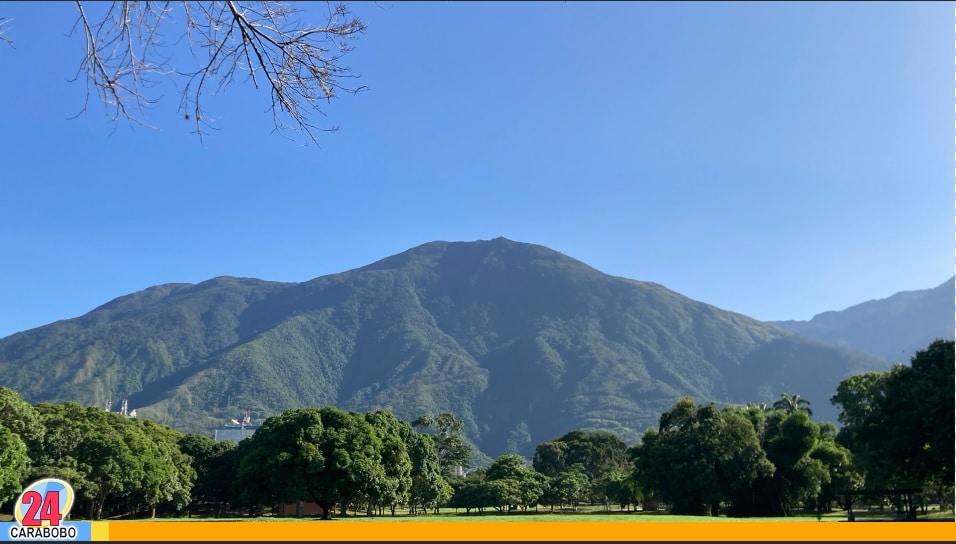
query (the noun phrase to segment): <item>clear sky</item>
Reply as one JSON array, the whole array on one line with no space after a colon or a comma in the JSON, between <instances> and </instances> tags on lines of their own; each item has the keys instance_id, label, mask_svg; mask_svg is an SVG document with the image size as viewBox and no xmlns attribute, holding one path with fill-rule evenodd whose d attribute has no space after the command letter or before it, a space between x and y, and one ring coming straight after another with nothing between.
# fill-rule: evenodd
<instances>
[{"instance_id":1,"label":"clear sky","mask_svg":"<svg viewBox=\"0 0 956 544\"><path fill-rule=\"evenodd\" d=\"M209 102L218 130L201 142L177 113L178 98L171 87L148 117L160 130L120 124L113 130L94 101L86 118L69 120L83 105L85 85L71 82L83 51L81 36L67 37L76 14L72 3L4 2L0 7L13 48L0 43L0 337L85 313L116 297L165 282L199 282L222 274L292 282L352 269L432 240L465 241L502 237L551 247L610 274L659 283L692 298L765 320L802 319L901 291L935 287L954 274L954 8L951 2L880 2L634 2L376 2L351 5L369 26L346 61L368 91L334 100L321 121L341 129L321 136L320 148L273 134L267 94L237 84ZM306 3L305 10L325 10L325 3Z\"/></svg>"}]
</instances>

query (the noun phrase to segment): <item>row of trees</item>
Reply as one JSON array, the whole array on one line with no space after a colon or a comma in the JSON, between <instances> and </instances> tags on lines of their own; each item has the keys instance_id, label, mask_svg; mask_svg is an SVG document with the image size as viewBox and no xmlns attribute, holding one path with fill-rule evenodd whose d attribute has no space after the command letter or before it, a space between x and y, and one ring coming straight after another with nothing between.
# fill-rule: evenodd
<instances>
[{"instance_id":1,"label":"row of trees","mask_svg":"<svg viewBox=\"0 0 956 544\"><path fill-rule=\"evenodd\" d=\"M76 493L74 511L78 515L94 519L119 511L145 510L154 514L160 505L169 510L180 510L188 505L197 475L191 458L180 446L183 435L167 427L70 402L62 404L43 403L34 407L25 402L12 389L0 388L0 504L10 502L28 481L44 477L59 477L71 483Z\"/></svg>"},{"instance_id":2,"label":"row of trees","mask_svg":"<svg viewBox=\"0 0 956 544\"><path fill-rule=\"evenodd\" d=\"M683 399L661 417L660 429L646 431L640 444L631 451L635 478L646 494L669 503L675 513L717 516L723 506L735 516L787 516L796 508L809 504L817 508L829 508L838 490L855 487L850 451L836 442L836 428L831 423L814 423L807 412L801 410L765 409L755 405L717 409L712 405L698 406L690 399Z\"/></svg>"},{"instance_id":3,"label":"row of trees","mask_svg":"<svg viewBox=\"0 0 956 544\"><path fill-rule=\"evenodd\" d=\"M455 492L449 505L471 509L560 504L575 507L579 502L619 504L622 509L641 502L646 510L664 502L675 513L695 515L785 516L800 508L820 511L831 510L836 503L847 508L845 491L922 488L942 503L953 504L955 403L954 342L939 340L914 355L910 365L898 365L887 372L862 374L844 379L830 402L840 408L841 430L829 422L813 422L809 402L795 394L784 394L771 406L753 403L745 406L698 406L691 398L683 398L661 416L659 428L647 430L638 444L630 447L610 433L576 431L537 446L530 468L521 464L517 456L501 456L485 471L478 471L452 485Z\"/></svg>"},{"instance_id":4,"label":"row of trees","mask_svg":"<svg viewBox=\"0 0 956 544\"><path fill-rule=\"evenodd\" d=\"M423 430L437 425L435 432L420 432L388 411L346 412L334 407L294 409L267 419L255 435L239 443L217 442L206 436L182 433L154 423L74 403L29 405L10 388L0 388L0 504L11 502L27 482L43 477L60 477L71 483L76 491L74 513L95 520L105 516L147 514L154 517L159 513L178 515L207 507L217 516L227 508L244 508L253 514L261 513L263 506L316 502L330 518L333 506L360 503L379 510L399 505L428 506L448 500L452 491L443 475L450 474L452 465L466 462L470 453L461 436L453 431L462 426L448 414L416 421Z\"/></svg>"},{"instance_id":5,"label":"row of trees","mask_svg":"<svg viewBox=\"0 0 956 544\"><path fill-rule=\"evenodd\" d=\"M844 379L831 401L841 408L839 433L833 424L814 422L807 402L798 395L783 395L775 405L699 406L690 398L681 399L632 447L609 432L573 431L537 446L531 461L514 454L500 456L487 467L456 476L456 467L467 467L472 452L462 437L462 423L450 414L422 417L409 424L388 411L346 412L334 407L293 409L268 419L255 434L236 445L73 403L28 405L11 389L0 388L0 503L9 503L28 481L42 477L62 477L76 488L76 514L94 519L116 515L186 514L202 509L219 517L228 509L241 508L253 515L288 504L317 503L329 518L337 505L343 514L350 505L377 516L407 506L415 514L445 506L480 512L487 508L509 511L534 507L576 506L583 503L653 508L664 503L675 513L698 515L786 516L798 508L829 509L842 499L841 490L926 487L943 497L952 493L954 440L953 342L938 341L914 356L911 365Z\"/></svg>"},{"instance_id":6,"label":"row of trees","mask_svg":"<svg viewBox=\"0 0 956 544\"><path fill-rule=\"evenodd\" d=\"M799 506L828 511L835 501L851 499L841 491L890 491L896 489L923 489L942 503L953 503L956 406L953 341L937 340L913 356L909 365L896 365L889 372L861 374L843 379L831 401L839 410L840 432L830 423L813 423L808 403L797 395L785 395L771 407L753 404L743 407L696 406L691 399L681 399L670 411L662 415L659 428L647 431L639 444L630 449L635 485L644 492L644 499L658 498L669 503L674 512L715 515L724 506L731 515L787 515Z\"/></svg>"},{"instance_id":7,"label":"row of trees","mask_svg":"<svg viewBox=\"0 0 956 544\"><path fill-rule=\"evenodd\" d=\"M691 398L680 399L661 419L659 428L648 430L639 444L630 447L612 433L573 431L560 438L538 445L529 468L518 455L499 456L490 466L452 484L454 491L450 505L468 510L492 507L502 510L540 505L547 506L589 504L617 504L623 509L639 504L652 509L663 502L673 513L696 515L716 515L723 510L735 516L781 516L806 505L828 509L840 490L861 484L852 467L850 451L836 442L837 431L833 424L812 422L806 402L797 395L785 395L773 406L729 407L719 410L712 405L697 406Z\"/></svg>"}]
</instances>

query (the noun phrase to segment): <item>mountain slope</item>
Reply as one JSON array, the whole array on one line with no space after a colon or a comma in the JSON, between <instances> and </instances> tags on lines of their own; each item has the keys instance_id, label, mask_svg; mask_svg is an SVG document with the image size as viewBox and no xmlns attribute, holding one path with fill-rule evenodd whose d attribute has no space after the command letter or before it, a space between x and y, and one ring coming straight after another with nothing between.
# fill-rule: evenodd
<instances>
[{"instance_id":1,"label":"mountain slope","mask_svg":"<svg viewBox=\"0 0 956 544\"><path fill-rule=\"evenodd\" d=\"M830 311L819 314L808 321L779 321L771 323L797 334L867 353L898 363L907 363L917 350L925 349L934 339L953 340L956 327L956 278L952 278L934 288L900 292L886 298L864 302L839 311Z\"/></svg>"},{"instance_id":2,"label":"mountain slope","mask_svg":"<svg viewBox=\"0 0 956 544\"><path fill-rule=\"evenodd\" d=\"M609 430L632 442L681 396L690 395L703 402L773 402L781 392L795 392L811 401L817 417L835 420L836 413L828 401L840 379L854 372L886 369L888 362L802 338L751 318L688 299L657 284L609 276L549 248L499 238L491 241L428 243L358 269L295 284L222 277L195 285L162 285L112 301L79 318L59 322L0 339L0 383L20 391L29 402L71 400L98 405L127 396L140 415L191 432L203 432L247 409L262 417L294 406L335 404L354 411L388 407L405 420L449 410L465 421L468 436L491 456L509 450L529 455L535 445L577 428Z\"/></svg>"}]
</instances>

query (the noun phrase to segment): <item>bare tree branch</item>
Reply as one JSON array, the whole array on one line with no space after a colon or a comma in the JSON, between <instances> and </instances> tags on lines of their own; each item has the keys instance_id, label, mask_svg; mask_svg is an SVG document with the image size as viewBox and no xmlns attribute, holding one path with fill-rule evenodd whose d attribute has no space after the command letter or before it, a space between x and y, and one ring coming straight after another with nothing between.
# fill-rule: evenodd
<instances>
[{"instance_id":1,"label":"bare tree branch","mask_svg":"<svg viewBox=\"0 0 956 544\"><path fill-rule=\"evenodd\" d=\"M11 20L5 17L0 17L0 41L4 42L13 47L13 40L8 38L4 34L6 33L9 24Z\"/></svg>"},{"instance_id":2,"label":"bare tree branch","mask_svg":"<svg viewBox=\"0 0 956 544\"><path fill-rule=\"evenodd\" d=\"M301 12L282 2L242 2L238 1L180 2L113 1L103 16L94 20L87 12L84 1L74 0L78 15L73 31L83 32L85 52L75 78L86 75L87 97L80 114L86 113L90 94L95 93L104 106L112 122L122 119L147 126L144 112L161 98L148 94L161 78L170 78L180 89L179 113L195 123L200 139L211 127L205 107L205 97L224 90L239 76L257 88L269 88L270 110L277 132L290 128L301 130L317 144L316 131L335 128L320 129L311 121L313 114L325 115L321 107L340 91L353 93L362 89L345 87L342 80L353 77L342 63L344 56L353 49L350 42L366 30L364 22L353 16L344 4L329 4L324 23L315 27L292 19ZM168 45L160 31L180 24L184 25L180 37ZM195 65L182 67L182 50L188 51Z\"/></svg>"}]
</instances>

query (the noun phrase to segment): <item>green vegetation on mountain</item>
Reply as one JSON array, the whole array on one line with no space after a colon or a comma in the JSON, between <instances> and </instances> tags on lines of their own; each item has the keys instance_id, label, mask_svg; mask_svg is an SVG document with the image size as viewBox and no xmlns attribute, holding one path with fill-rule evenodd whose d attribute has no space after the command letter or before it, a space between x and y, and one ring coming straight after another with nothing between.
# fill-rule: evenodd
<instances>
[{"instance_id":1,"label":"green vegetation on mountain","mask_svg":"<svg viewBox=\"0 0 956 544\"><path fill-rule=\"evenodd\" d=\"M84 315L0 339L0 383L19 391L28 402L70 402L99 407L127 398L139 417L200 435L248 410L261 419L291 408L333 405L345 410L367 411L387 409L407 422L426 414L449 413L461 421L465 438L487 454L516 453L530 457L536 445L575 430L608 431L632 443L681 397L717 403L774 402L782 391L800 391L824 420L836 421L836 412L827 402L840 380L853 374L888 369L884 360L810 341L747 317L688 299L656 284L609 276L549 248L499 238L491 241L429 243L358 269L292 284L222 276L202 283L161 285L117 299Z\"/></svg>"}]
</instances>

